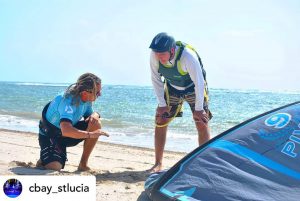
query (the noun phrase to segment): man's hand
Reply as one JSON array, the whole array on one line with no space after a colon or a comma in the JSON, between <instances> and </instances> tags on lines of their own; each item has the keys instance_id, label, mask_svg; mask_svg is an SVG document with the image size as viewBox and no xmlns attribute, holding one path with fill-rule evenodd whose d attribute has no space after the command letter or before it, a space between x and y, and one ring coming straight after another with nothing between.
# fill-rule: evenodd
<instances>
[{"instance_id":1,"label":"man's hand","mask_svg":"<svg viewBox=\"0 0 300 201\"><path fill-rule=\"evenodd\" d=\"M162 125L160 124L165 124L167 122L167 118L169 114L169 110L170 110L168 106L163 107L159 107L159 105L156 110L156 123Z\"/></svg>"},{"instance_id":2,"label":"man's hand","mask_svg":"<svg viewBox=\"0 0 300 201\"><path fill-rule=\"evenodd\" d=\"M162 116L167 115L169 114L169 107L167 106L163 107L157 107L156 112L156 117L160 117L165 118Z\"/></svg>"},{"instance_id":3,"label":"man's hand","mask_svg":"<svg viewBox=\"0 0 300 201\"><path fill-rule=\"evenodd\" d=\"M193 116L193 118L195 122L199 122L208 123L209 119L208 116L204 110L200 110L202 111L194 111Z\"/></svg>"}]
</instances>

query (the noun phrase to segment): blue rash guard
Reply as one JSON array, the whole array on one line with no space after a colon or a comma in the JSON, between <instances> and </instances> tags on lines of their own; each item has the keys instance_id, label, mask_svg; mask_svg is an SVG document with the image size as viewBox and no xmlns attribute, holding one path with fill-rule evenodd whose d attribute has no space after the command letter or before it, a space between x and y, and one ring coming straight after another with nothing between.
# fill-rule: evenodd
<instances>
[{"instance_id":1,"label":"blue rash guard","mask_svg":"<svg viewBox=\"0 0 300 201\"><path fill-rule=\"evenodd\" d=\"M62 96L64 95L59 95L51 102L48 109L46 114L46 118L49 122L55 126L60 129L60 122L62 121L66 121L71 122L73 126L84 117L85 118L89 116L93 113L92 103L90 102L84 102L80 100L80 101L79 105L73 104L72 102L72 98L71 96L67 97Z\"/></svg>"}]
</instances>

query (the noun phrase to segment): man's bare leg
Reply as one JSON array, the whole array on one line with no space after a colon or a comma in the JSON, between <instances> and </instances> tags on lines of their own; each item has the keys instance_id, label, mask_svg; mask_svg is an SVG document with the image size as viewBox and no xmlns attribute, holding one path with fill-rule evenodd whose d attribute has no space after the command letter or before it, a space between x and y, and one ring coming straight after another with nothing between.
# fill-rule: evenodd
<instances>
[{"instance_id":1,"label":"man's bare leg","mask_svg":"<svg viewBox=\"0 0 300 201\"><path fill-rule=\"evenodd\" d=\"M161 171L162 169L162 162L164 149L166 141L167 126L163 127L155 127L155 162L154 166L150 169L149 170L151 173Z\"/></svg>"},{"instance_id":2,"label":"man's bare leg","mask_svg":"<svg viewBox=\"0 0 300 201\"><path fill-rule=\"evenodd\" d=\"M200 122L195 122L198 133L198 142L199 146L200 146L206 142L210 140L210 131L208 125L208 123Z\"/></svg>"}]
</instances>

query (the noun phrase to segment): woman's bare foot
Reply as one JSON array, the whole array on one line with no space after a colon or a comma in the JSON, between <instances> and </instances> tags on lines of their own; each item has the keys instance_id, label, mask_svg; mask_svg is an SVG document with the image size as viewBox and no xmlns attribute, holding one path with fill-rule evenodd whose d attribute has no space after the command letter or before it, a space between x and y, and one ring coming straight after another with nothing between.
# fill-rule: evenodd
<instances>
[{"instance_id":1,"label":"woman's bare foot","mask_svg":"<svg viewBox=\"0 0 300 201\"><path fill-rule=\"evenodd\" d=\"M86 165L79 164L78 169L78 171L88 171L92 169Z\"/></svg>"}]
</instances>

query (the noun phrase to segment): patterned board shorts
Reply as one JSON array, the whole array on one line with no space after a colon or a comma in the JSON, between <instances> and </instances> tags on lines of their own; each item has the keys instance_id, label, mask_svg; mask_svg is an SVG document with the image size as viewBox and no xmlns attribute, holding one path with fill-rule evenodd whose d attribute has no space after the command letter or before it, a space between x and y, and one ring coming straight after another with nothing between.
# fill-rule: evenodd
<instances>
[{"instance_id":1,"label":"patterned board shorts","mask_svg":"<svg viewBox=\"0 0 300 201\"><path fill-rule=\"evenodd\" d=\"M66 137L59 136L55 137L48 137L43 130L40 129L39 134L39 144L41 149L40 154L40 158L42 162L42 165L46 165L52 162L56 161L62 164L62 168L64 168L67 157L66 147L70 147L75 146L85 139L77 139ZM88 122L83 121L79 121L74 127L80 130L86 130L88 126Z\"/></svg>"},{"instance_id":2,"label":"patterned board shorts","mask_svg":"<svg viewBox=\"0 0 300 201\"><path fill-rule=\"evenodd\" d=\"M171 108L169 113L168 118L171 118L175 116L177 117L181 117L183 113L181 109L184 102L185 101L189 104L191 111L194 112L195 110L195 101L196 97L194 89L194 85L182 91L174 88L168 84L165 91L165 99L167 103ZM205 97L203 107L209 118L210 119L212 118L212 114L208 108L208 102Z\"/></svg>"}]
</instances>

